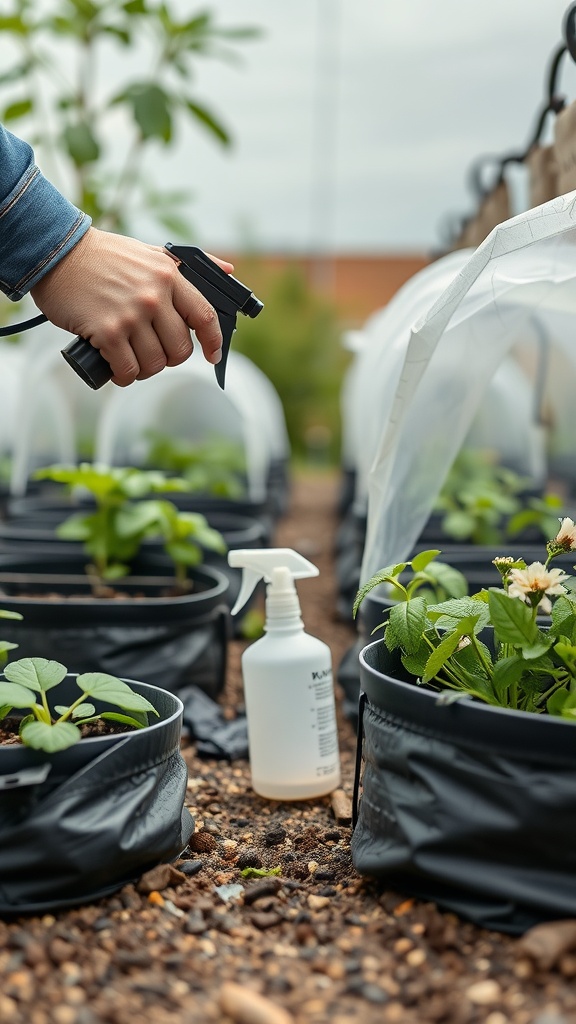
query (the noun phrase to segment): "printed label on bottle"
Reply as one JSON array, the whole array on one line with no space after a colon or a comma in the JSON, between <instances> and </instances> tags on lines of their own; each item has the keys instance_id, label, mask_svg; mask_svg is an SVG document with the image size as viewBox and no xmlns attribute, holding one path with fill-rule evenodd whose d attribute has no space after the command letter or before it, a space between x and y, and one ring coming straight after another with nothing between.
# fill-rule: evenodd
<instances>
[{"instance_id":1,"label":"printed label on bottle","mask_svg":"<svg viewBox=\"0 0 576 1024\"><path fill-rule=\"evenodd\" d=\"M318 753L320 761L316 769L317 778L332 774L338 767L338 744L332 671L331 667L311 672L311 682L308 687L314 702L311 708L313 718L312 727L317 732Z\"/></svg>"}]
</instances>

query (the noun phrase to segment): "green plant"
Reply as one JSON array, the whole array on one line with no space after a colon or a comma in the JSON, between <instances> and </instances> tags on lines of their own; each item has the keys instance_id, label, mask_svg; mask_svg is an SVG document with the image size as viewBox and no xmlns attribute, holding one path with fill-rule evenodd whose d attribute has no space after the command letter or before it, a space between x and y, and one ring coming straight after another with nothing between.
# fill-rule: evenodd
<instances>
[{"instance_id":1,"label":"green plant","mask_svg":"<svg viewBox=\"0 0 576 1024\"><path fill-rule=\"evenodd\" d=\"M186 587L187 566L198 564L203 560L202 547L221 552L227 550L220 532L212 529L203 515L180 512L172 502L162 499L141 501L147 494L189 490L186 481L166 475L158 470L140 470L133 467L111 467L83 462L78 466L50 466L37 471L34 478L47 479L64 484L69 488L87 491L96 503L95 511L74 513L58 527L57 534L62 539L82 542L86 553L92 559L86 570L98 586L102 580L115 580L130 572L130 565L146 538L160 537L163 541L165 550L174 563L176 578L181 587Z\"/></svg>"},{"instance_id":2,"label":"green plant","mask_svg":"<svg viewBox=\"0 0 576 1024\"><path fill-rule=\"evenodd\" d=\"M548 494L541 498L531 498L524 504L523 494L529 481L514 471L498 463L491 452L464 448L454 461L435 504L435 510L442 513L441 525L445 533L454 540L493 546L515 536L528 527L535 527L545 539L555 528L558 510L562 507L562 500L556 494Z\"/></svg>"},{"instance_id":3,"label":"green plant","mask_svg":"<svg viewBox=\"0 0 576 1024\"><path fill-rule=\"evenodd\" d=\"M71 705L53 704L51 709L47 697L47 692L56 688L67 676L67 668L58 662L40 658L25 658L8 664L4 670L4 680L0 679L0 721L5 720L14 709L30 711L19 721L19 736L24 745L51 753L71 747L82 738L81 727L101 719L121 723L133 729L141 729L148 725L148 712L158 716L158 712L148 700L135 692L124 681L105 673L97 672L78 675L75 680L81 693ZM113 705L122 711L105 711L98 713L88 697Z\"/></svg>"},{"instance_id":4,"label":"green plant","mask_svg":"<svg viewBox=\"0 0 576 1024\"><path fill-rule=\"evenodd\" d=\"M422 596L409 594L398 578L409 562L383 569L368 581L358 593L354 607L355 615L366 594L376 586L385 583L404 596L404 601L391 606L385 624L384 641L389 651L398 650L404 667L418 682L439 688L444 702L468 696L492 705L538 713L546 712L576 721L576 579L559 568L550 568L550 562L563 553L576 550L576 527L571 519L565 518L554 538L547 543L545 563L526 561L505 556L493 560L501 575L501 587L493 587L470 596L428 605ZM543 629L539 614L551 614L549 627ZM419 554L420 563L435 556L436 552ZM485 642L488 627L494 643Z\"/></svg>"},{"instance_id":5,"label":"green plant","mask_svg":"<svg viewBox=\"0 0 576 1024\"><path fill-rule=\"evenodd\" d=\"M58 184L60 178L66 182L65 192L104 229L126 231L129 217L140 204L174 235L191 234L182 217L182 205L189 193L160 189L145 176L145 153L171 144L183 124L192 123L224 145L230 145L230 134L218 117L196 97L192 87L195 64L203 58L235 59L235 44L259 35L252 27L219 27L209 10L186 11L180 18L165 0L70 0L6 0L0 19L0 33L9 40L10 64L2 69L0 85L8 95L0 110L0 119L8 126L22 122L25 132L49 166L49 176Z\"/></svg>"},{"instance_id":6,"label":"green plant","mask_svg":"<svg viewBox=\"0 0 576 1024\"><path fill-rule=\"evenodd\" d=\"M177 474L185 479L191 492L201 492L228 498L240 498L246 491L244 476L246 468L245 456L241 445L226 438L212 438L201 444L195 444L150 431L149 436L150 446L147 456L147 465L164 471Z\"/></svg>"}]
</instances>

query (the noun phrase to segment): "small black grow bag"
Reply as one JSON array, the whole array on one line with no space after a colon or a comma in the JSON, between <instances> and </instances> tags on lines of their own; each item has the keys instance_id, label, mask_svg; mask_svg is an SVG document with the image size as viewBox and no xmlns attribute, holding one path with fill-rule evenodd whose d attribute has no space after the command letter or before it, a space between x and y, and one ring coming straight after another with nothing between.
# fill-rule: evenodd
<instances>
[{"instance_id":1,"label":"small black grow bag","mask_svg":"<svg viewBox=\"0 0 576 1024\"><path fill-rule=\"evenodd\" d=\"M576 725L563 719L494 707L466 699L447 705L438 704L436 692L415 684L402 668L399 658L380 640L366 646L360 656L361 687L359 741L355 790L362 790L352 841L353 862L359 873L383 881L386 886L434 902L484 927L517 934L541 921L576 916L576 849L570 837L576 833ZM365 767L360 785L362 756Z\"/></svg>"},{"instance_id":2,"label":"small black grow bag","mask_svg":"<svg viewBox=\"0 0 576 1024\"><path fill-rule=\"evenodd\" d=\"M55 545L53 551L24 549L21 554L0 555L0 607L22 613L23 621L2 620L1 639L19 644L17 657L43 657L60 661L78 671L102 671L118 676L131 676L153 685L161 678L164 687L174 693L188 684L198 686L214 698L224 687L228 641L230 634L230 615L226 598L229 582L216 568L191 569L190 576L195 588L190 594L174 597L160 596L173 582L158 574L166 570L162 562L155 567L152 557L146 562L146 577L129 577L114 584L124 599L94 598L83 572L84 556L71 554Z\"/></svg>"},{"instance_id":3,"label":"small black grow bag","mask_svg":"<svg viewBox=\"0 0 576 1024\"><path fill-rule=\"evenodd\" d=\"M157 864L174 859L185 848L194 829L194 822L184 804L188 771L180 750L183 706L178 697L164 690L127 679L132 688L147 698L160 714L158 719L150 715L150 727L132 732L83 740L67 750L50 754L17 745L0 747L0 914L39 912L103 898ZM70 673L59 687L58 694L67 703L79 694ZM105 705L95 701L97 708L104 709Z\"/></svg>"},{"instance_id":4,"label":"small black grow bag","mask_svg":"<svg viewBox=\"0 0 576 1024\"><path fill-rule=\"evenodd\" d=\"M56 550L80 555L84 547L80 541L64 541L57 536L57 528L71 513L71 508L64 505L43 504L29 505L29 510L6 522L0 522L0 555L20 553L23 545L33 545L37 549L43 547L49 552L55 544ZM230 512L211 512L206 517L211 527L221 533L227 550L261 548L267 545L269 538L265 527L260 520ZM242 579L242 569L234 568L228 564L227 553L219 553L207 548L202 550L202 566L212 566L225 575L229 582L226 598L229 608L233 607L240 590ZM153 539L144 541L132 568L138 575L145 574L151 555L154 560L153 564L159 566L163 563L164 574L168 576L173 570L173 564L165 553L161 542ZM250 601L246 607L250 607L254 601ZM92 506L84 510L89 513ZM83 562L89 560L85 555Z\"/></svg>"}]
</instances>

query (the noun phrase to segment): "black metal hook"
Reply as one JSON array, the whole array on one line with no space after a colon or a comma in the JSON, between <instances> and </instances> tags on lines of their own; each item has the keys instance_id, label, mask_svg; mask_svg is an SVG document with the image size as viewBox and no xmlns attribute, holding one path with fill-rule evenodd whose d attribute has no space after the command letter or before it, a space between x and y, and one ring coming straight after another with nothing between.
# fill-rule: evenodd
<instances>
[{"instance_id":1,"label":"black metal hook","mask_svg":"<svg viewBox=\"0 0 576 1024\"><path fill-rule=\"evenodd\" d=\"M573 60L576 61L576 2L572 2L567 9L564 16L563 25L563 31L566 47Z\"/></svg>"}]
</instances>

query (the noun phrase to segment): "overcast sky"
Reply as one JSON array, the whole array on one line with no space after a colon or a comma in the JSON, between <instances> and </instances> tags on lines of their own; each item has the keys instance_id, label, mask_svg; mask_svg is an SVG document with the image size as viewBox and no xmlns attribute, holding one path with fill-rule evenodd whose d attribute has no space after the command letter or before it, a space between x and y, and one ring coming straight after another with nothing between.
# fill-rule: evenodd
<instances>
[{"instance_id":1,"label":"overcast sky","mask_svg":"<svg viewBox=\"0 0 576 1024\"><path fill-rule=\"evenodd\" d=\"M472 202L465 178L470 164L480 155L524 147L545 95L550 57L560 42L567 0L210 0L209 6L221 24L261 26L262 38L242 45L240 67L204 60L198 71L195 93L221 115L236 138L229 153L195 131L162 159L163 179L191 185L196 197L192 213L201 244L214 250L237 248L247 236L262 249L364 251L425 250L438 243L440 221L448 212L465 213ZM570 100L576 98L576 68L566 55L559 78L561 90ZM189 0L178 0L178 6L190 10Z\"/></svg>"}]
</instances>

